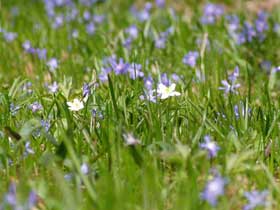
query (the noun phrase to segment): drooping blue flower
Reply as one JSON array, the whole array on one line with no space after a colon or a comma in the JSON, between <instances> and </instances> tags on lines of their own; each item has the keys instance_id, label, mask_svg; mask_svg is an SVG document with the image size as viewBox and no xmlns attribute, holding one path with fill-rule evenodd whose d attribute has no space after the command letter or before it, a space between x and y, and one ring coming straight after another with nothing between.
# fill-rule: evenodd
<instances>
[{"instance_id":1,"label":"drooping blue flower","mask_svg":"<svg viewBox=\"0 0 280 210\"><path fill-rule=\"evenodd\" d=\"M243 207L243 210L252 210L256 208L257 207L266 206L268 204L267 197L269 192L267 190L261 191L257 191L256 190L249 192L245 192L244 195L248 201L248 204Z\"/></svg>"}]
</instances>

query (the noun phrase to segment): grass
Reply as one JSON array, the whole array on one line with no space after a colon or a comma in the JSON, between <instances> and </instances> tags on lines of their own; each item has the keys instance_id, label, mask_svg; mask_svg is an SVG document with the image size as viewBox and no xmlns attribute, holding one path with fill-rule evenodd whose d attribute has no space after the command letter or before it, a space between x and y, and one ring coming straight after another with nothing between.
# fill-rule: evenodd
<instances>
[{"instance_id":1,"label":"grass","mask_svg":"<svg viewBox=\"0 0 280 210\"><path fill-rule=\"evenodd\" d=\"M52 20L47 16L43 1L0 0L0 28L10 32L17 32L17 37L9 43L4 37L5 31L0 34L0 209L18 209L5 199L9 192L9 186L16 184L17 207L27 202L31 191L36 192L35 209L149 210L242 209L248 202L243 192L268 190L267 203L266 209L277 209L280 203L279 158L279 74L272 69L279 64L280 53L279 48L280 44L279 33L273 31L273 26L280 21L279 8L267 12L269 29L264 32L266 38L261 42L256 37L250 42L238 45L228 31L227 14L237 14L241 21L247 20L253 23L258 16L244 7L237 7L233 1L215 1L225 6L225 13L212 24L205 25L200 22L205 2L187 1L167 2L164 8L157 8L154 3L149 20L140 23L130 12L131 5L136 5L140 11L145 3L120 0L100 1L90 8L73 0L80 15L54 30ZM128 74L118 75L111 71L107 82L100 82L99 75L105 65L103 59L114 54L130 63L140 63L146 78L150 74L156 83L160 81L160 75L165 72L170 79L173 72L180 76L175 89L182 95L162 100L158 97L155 103L139 99L145 90L143 78L131 79ZM217 205L213 206L200 197L206 185L215 175L215 170L226 179L225 192L218 198ZM86 22L81 15L87 10L94 14L105 14L104 22L96 25L96 32L90 36L86 31ZM225 93L219 89L233 71L236 65L241 71L237 79L240 86L236 92ZM91 83L91 93L80 111L72 112L66 103L76 98L83 99L83 83ZM199 147L206 135L210 135L212 140L220 147L216 157L208 158L208 152ZM131 49L125 48L122 43L128 36L124 29L133 24L139 29L138 36L131 44ZM39 59L37 55L24 51L22 45L28 39L33 47L47 50L47 59ZM199 55L195 67L186 66L181 60L188 51L197 51ZM164 49L157 49L154 40L170 27L174 30L168 37ZM124 134L131 133L141 143L133 146L126 145ZM58 68L52 72L46 63L52 57L58 59ZM56 81L60 87L56 93L50 93L45 85ZM56 14L69 14L71 7L64 6L56 8ZM43 108L34 112L29 108L33 102L39 102ZM272 66L265 70L261 67L262 61L271 61ZM48 121L51 127L46 130L40 120ZM74 29L80 31L77 38L71 37ZM11 104L20 107L16 111L11 108ZM23 209L32 209L26 205Z\"/></svg>"}]
</instances>

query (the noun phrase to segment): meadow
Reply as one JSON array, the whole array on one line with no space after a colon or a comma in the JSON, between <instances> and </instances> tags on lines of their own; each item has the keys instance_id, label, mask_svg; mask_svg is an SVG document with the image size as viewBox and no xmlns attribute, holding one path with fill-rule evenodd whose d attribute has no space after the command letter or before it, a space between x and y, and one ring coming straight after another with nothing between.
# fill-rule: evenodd
<instances>
[{"instance_id":1,"label":"meadow","mask_svg":"<svg viewBox=\"0 0 280 210\"><path fill-rule=\"evenodd\" d=\"M215 1L181 0L152 0L148 1L118 0L0 0L0 210L87 210L204 210L214 209L223 210L280 209L280 113L279 108L280 74L280 4L276 1L219 0Z\"/></svg>"}]
</instances>

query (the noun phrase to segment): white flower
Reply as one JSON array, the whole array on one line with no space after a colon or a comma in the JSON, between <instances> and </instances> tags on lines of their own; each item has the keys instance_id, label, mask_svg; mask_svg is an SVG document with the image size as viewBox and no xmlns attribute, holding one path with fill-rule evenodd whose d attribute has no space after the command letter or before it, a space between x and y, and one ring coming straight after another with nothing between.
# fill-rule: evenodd
<instances>
[{"instance_id":1,"label":"white flower","mask_svg":"<svg viewBox=\"0 0 280 210\"><path fill-rule=\"evenodd\" d=\"M123 137L126 144L128 146L136 145L140 143L140 141L134 137L131 133L126 133L128 134L123 134Z\"/></svg>"},{"instance_id":2,"label":"white flower","mask_svg":"<svg viewBox=\"0 0 280 210\"><path fill-rule=\"evenodd\" d=\"M68 107L69 105L69 110L74 111L78 111L84 108L84 106L83 102L78 99L74 99L73 102L67 102Z\"/></svg>"},{"instance_id":3,"label":"white flower","mask_svg":"<svg viewBox=\"0 0 280 210\"><path fill-rule=\"evenodd\" d=\"M165 86L164 84L160 83L158 86L157 91L158 95L159 93L160 99L165 99L172 96L180 96L181 94L179 92L175 91L176 85L177 84L173 83L169 86Z\"/></svg>"}]
</instances>

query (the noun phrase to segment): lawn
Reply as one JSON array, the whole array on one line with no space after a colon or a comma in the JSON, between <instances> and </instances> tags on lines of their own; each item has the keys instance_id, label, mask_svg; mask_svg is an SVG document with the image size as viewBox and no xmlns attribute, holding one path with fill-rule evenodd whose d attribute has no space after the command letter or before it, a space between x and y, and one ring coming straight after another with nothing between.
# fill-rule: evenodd
<instances>
[{"instance_id":1,"label":"lawn","mask_svg":"<svg viewBox=\"0 0 280 210\"><path fill-rule=\"evenodd\" d=\"M237 1L157 0L146 1L120 0L0 0L0 206L0 210L154 210L217 210L257 209L278 210L280 205L280 99L280 4L276 1Z\"/></svg>"}]
</instances>

